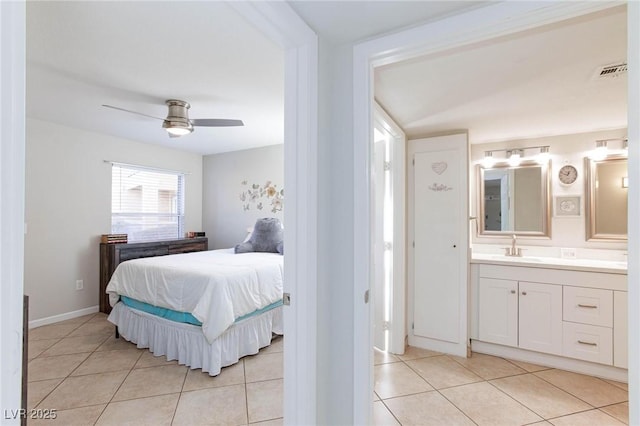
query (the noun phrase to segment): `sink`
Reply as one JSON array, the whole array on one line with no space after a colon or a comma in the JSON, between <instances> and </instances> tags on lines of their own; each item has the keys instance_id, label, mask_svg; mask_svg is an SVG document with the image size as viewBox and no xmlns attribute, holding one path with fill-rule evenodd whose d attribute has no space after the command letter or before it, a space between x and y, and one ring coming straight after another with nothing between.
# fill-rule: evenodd
<instances>
[{"instance_id":1,"label":"sink","mask_svg":"<svg viewBox=\"0 0 640 426\"><path fill-rule=\"evenodd\" d=\"M516 256L496 255L489 255L487 259L504 261L521 262L542 262L542 259L537 257L524 256L520 257Z\"/></svg>"}]
</instances>

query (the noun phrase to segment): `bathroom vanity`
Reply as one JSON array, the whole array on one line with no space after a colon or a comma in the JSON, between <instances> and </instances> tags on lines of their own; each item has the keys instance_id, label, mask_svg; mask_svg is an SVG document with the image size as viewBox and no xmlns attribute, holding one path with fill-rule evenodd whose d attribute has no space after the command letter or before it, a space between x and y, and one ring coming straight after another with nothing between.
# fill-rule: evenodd
<instances>
[{"instance_id":1,"label":"bathroom vanity","mask_svg":"<svg viewBox=\"0 0 640 426\"><path fill-rule=\"evenodd\" d=\"M474 352L485 353L627 382L627 274L625 262L534 257L510 257L487 254L475 254L471 262L471 347Z\"/></svg>"}]
</instances>

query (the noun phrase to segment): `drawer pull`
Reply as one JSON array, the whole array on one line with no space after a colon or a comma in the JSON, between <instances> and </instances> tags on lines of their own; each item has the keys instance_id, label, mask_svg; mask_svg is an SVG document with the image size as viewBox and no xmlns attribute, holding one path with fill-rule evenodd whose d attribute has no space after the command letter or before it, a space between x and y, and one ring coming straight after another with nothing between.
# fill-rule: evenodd
<instances>
[{"instance_id":1,"label":"drawer pull","mask_svg":"<svg viewBox=\"0 0 640 426\"><path fill-rule=\"evenodd\" d=\"M582 340L578 340L579 345L580 344L592 346L597 346L597 343L581 341Z\"/></svg>"},{"instance_id":2,"label":"drawer pull","mask_svg":"<svg viewBox=\"0 0 640 426\"><path fill-rule=\"evenodd\" d=\"M511 294L515 294L517 292L515 290L511 290L510 292Z\"/></svg>"},{"instance_id":3,"label":"drawer pull","mask_svg":"<svg viewBox=\"0 0 640 426\"><path fill-rule=\"evenodd\" d=\"M585 308L596 309L599 307L596 305L592 305L578 304L578 307Z\"/></svg>"}]
</instances>

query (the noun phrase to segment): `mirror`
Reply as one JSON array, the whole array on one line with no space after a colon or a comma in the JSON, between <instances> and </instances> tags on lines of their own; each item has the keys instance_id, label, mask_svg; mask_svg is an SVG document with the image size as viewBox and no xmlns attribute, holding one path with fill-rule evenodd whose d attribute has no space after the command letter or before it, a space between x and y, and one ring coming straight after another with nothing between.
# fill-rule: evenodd
<instances>
[{"instance_id":1,"label":"mirror","mask_svg":"<svg viewBox=\"0 0 640 426\"><path fill-rule=\"evenodd\" d=\"M599 160L585 159L585 169L587 173L586 204L586 212L587 240L627 240L627 209L628 185L627 158L623 156L609 156L605 159Z\"/></svg>"},{"instance_id":2,"label":"mirror","mask_svg":"<svg viewBox=\"0 0 640 426\"><path fill-rule=\"evenodd\" d=\"M549 164L542 164L531 162L512 167L505 166L501 167L485 168L479 164L478 192L479 196L479 235L495 235L514 234L524 236L541 236L550 237L550 193Z\"/></svg>"}]
</instances>

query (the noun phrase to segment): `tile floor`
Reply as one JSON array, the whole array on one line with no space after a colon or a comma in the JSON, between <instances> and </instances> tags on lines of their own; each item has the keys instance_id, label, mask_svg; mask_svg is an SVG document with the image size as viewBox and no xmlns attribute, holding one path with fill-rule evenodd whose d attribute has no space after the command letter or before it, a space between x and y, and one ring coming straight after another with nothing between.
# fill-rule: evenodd
<instances>
[{"instance_id":1,"label":"tile floor","mask_svg":"<svg viewBox=\"0 0 640 426\"><path fill-rule=\"evenodd\" d=\"M500 358L476 353L470 358L459 358L421 349L409 347L403 356L395 356L374 350L375 367L374 422L379 425L525 425L529 424L567 426L591 425L595 426L628 424L628 389L626 384Z\"/></svg>"},{"instance_id":2,"label":"tile floor","mask_svg":"<svg viewBox=\"0 0 640 426\"><path fill-rule=\"evenodd\" d=\"M114 326L107 321L105 314L95 314L33 329L29 332L28 408L57 409L56 420L30 420L28 425L195 425L206 424L245 425L249 424L282 425L282 361L283 339L277 336L269 346L256 355L243 358L239 363L224 369L215 377L166 360L123 340L114 338Z\"/></svg>"},{"instance_id":3,"label":"tile floor","mask_svg":"<svg viewBox=\"0 0 640 426\"><path fill-rule=\"evenodd\" d=\"M57 420L30 420L29 425L194 425L207 424L242 425L253 424L282 425L282 338L276 338L270 346L230 367L224 368L220 375L214 377L153 355L113 336L113 326L101 313L29 330L29 408L57 409ZM527 424L580 425L619 425L628 423L628 392L625 384L480 354L465 359L410 347L402 357L374 351L375 366L374 421L375 425L523 425Z\"/></svg>"}]
</instances>

